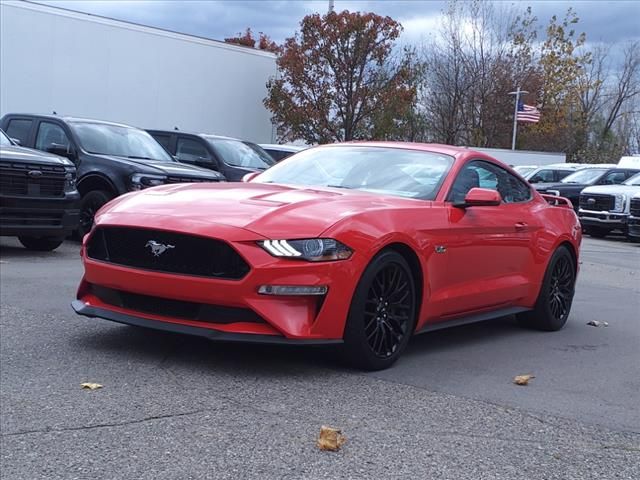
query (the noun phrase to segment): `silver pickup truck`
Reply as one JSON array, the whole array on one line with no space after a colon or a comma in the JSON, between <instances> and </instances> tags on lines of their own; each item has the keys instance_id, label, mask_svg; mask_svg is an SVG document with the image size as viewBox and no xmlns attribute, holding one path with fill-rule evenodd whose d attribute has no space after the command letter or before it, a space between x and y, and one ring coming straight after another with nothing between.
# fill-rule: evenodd
<instances>
[{"instance_id":1,"label":"silver pickup truck","mask_svg":"<svg viewBox=\"0 0 640 480\"><path fill-rule=\"evenodd\" d=\"M578 215L584 230L593 237L603 238L614 230L618 230L629 236L631 198L640 194L640 174L636 174L620 185L605 185L588 187L582 190L580 194ZM640 235L637 230L640 226L635 223L638 218L634 216L634 231L636 235Z\"/></svg>"}]
</instances>

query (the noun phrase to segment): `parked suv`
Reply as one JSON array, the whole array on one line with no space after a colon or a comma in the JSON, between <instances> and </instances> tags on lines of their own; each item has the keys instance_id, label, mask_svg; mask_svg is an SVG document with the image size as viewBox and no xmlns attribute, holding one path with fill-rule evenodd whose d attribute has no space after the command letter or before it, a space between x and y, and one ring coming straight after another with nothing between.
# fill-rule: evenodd
<instances>
[{"instance_id":1,"label":"parked suv","mask_svg":"<svg viewBox=\"0 0 640 480\"><path fill-rule=\"evenodd\" d=\"M530 184L540 183L556 183L561 181L561 180L579 169L579 166L567 165L548 165L539 167L531 171L521 174Z\"/></svg>"},{"instance_id":2,"label":"parked suv","mask_svg":"<svg viewBox=\"0 0 640 480\"><path fill-rule=\"evenodd\" d=\"M307 148L302 146L293 145L277 144L259 144L260 147L267 153L277 162L279 162L284 159Z\"/></svg>"},{"instance_id":3,"label":"parked suv","mask_svg":"<svg viewBox=\"0 0 640 480\"><path fill-rule=\"evenodd\" d=\"M596 185L609 185L620 184L640 171L639 169L621 168L584 168L573 173L564 178L558 183L553 184L547 183L540 183L534 184L534 188L541 193L546 193L556 195L567 198L572 202L574 210L578 211L580 193L585 187Z\"/></svg>"},{"instance_id":4,"label":"parked suv","mask_svg":"<svg viewBox=\"0 0 640 480\"><path fill-rule=\"evenodd\" d=\"M17 236L20 242L28 249L42 251L50 251L58 247L67 235L78 226L78 207L80 196L75 186L76 176L76 169L70 161L62 157L17 146L0 130L0 236Z\"/></svg>"},{"instance_id":5,"label":"parked suv","mask_svg":"<svg viewBox=\"0 0 640 480\"><path fill-rule=\"evenodd\" d=\"M67 157L77 166L77 187L81 195L80 214L78 232L81 237L91 229L95 212L110 199L127 192L167 183L198 182L217 182L225 179L221 174L177 162L145 131L125 125L95 120L42 115L7 114L0 121L0 125L10 137L15 137L25 146Z\"/></svg>"},{"instance_id":6,"label":"parked suv","mask_svg":"<svg viewBox=\"0 0 640 480\"><path fill-rule=\"evenodd\" d=\"M636 193L630 201L630 213L628 221L628 235L629 239L635 242L640 242L640 193Z\"/></svg>"},{"instance_id":7,"label":"parked suv","mask_svg":"<svg viewBox=\"0 0 640 480\"><path fill-rule=\"evenodd\" d=\"M636 194L640 194L640 172L619 185L609 185L586 187L580 195L578 216L584 229L592 236L601 238L606 236L613 230L619 230L626 234L628 230L631 197Z\"/></svg>"},{"instance_id":8,"label":"parked suv","mask_svg":"<svg viewBox=\"0 0 640 480\"><path fill-rule=\"evenodd\" d=\"M199 166L219 172L225 176L228 181L240 181L248 173L265 170L276 163L261 147L253 143L233 138L206 134L197 134L178 131L148 130L151 135L171 154L179 161Z\"/></svg>"}]
</instances>

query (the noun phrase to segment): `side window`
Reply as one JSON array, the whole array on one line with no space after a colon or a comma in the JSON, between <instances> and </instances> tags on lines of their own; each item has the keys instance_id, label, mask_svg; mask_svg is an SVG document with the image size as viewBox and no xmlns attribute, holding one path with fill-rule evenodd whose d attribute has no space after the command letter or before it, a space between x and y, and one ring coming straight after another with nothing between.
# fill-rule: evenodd
<instances>
[{"instance_id":1,"label":"side window","mask_svg":"<svg viewBox=\"0 0 640 480\"><path fill-rule=\"evenodd\" d=\"M458 175L453 185L448 197L448 201L457 202L462 202L470 189L478 187L496 190L500 193L504 203L514 203L527 201L531 199L531 191L529 185L519 179L504 169L491 163L482 161L473 161L465 165Z\"/></svg>"},{"instance_id":2,"label":"side window","mask_svg":"<svg viewBox=\"0 0 640 480\"><path fill-rule=\"evenodd\" d=\"M557 172L556 170L557 177L557 181L559 181L561 180L570 174L575 172L568 170L558 170Z\"/></svg>"},{"instance_id":3,"label":"side window","mask_svg":"<svg viewBox=\"0 0 640 480\"><path fill-rule=\"evenodd\" d=\"M38 128L35 145L35 148L39 150L45 151L53 145L69 149L69 141L67 136L62 127L56 124L48 122L41 122Z\"/></svg>"},{"instance_id":4,"label":"side window","mask_svg":"<svg viewBox=\"0 0 640 480\"><path fill-rule=\"evenodd\" d=\"M529 179L529 183L550 183L555 181L554 174L553 170L541 170L535 174Z\"/></svg>"},{"instance_id":5,"label":"side window","mask_svg":"<svg viewBox=\"0 0 640 480\"><path fill-rule=\"evenodd\" d=\"M617 172L613 171L615 172L610 172L601 178L598 184L603 185L621 184L626 178L626 173L621 171Z\"/></svg>"},{"instance_id":6,"label":"side window","mask_svg":"<svg viewBox=\"0 0 640 480\"><path fill-rule=\"evenodd\" d=\"M28 146L27 144L33 121L26 119L13 119L9 121L8 126L5 133L11 138L14 138L19 140L22 146Z\"/></svg>"},{"instance_id":7,"label":"side window","mask_svg":"<svg viewBox=\"0 0 640 480\"><path fill-rule=\"evenodd\" d=\"M176 156L178 160L194 162L200 160L211 160L211 158L205 147L200 142L187 138L178 138L176 149Z\"/></svg>"},{"instance_id":8,"label":"side window","mask_svg":"<svg viewBox=\"0 0 640 480\"><path fill-rule=\"evenodd\" d=\"M153 138L168 152L170 152L170 135L158 134L152 134Z\"/></svg>"}]
</instances>

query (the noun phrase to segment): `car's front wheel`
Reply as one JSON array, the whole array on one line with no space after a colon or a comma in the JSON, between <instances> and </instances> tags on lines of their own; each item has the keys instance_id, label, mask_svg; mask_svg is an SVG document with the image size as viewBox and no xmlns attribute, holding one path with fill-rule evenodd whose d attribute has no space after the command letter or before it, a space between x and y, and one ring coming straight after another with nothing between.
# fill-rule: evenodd
<instances>
[{"instance_id":1,"label":"car's front wheel","mask_svg":"<svg viewBox=\"0 0 640 480\"><path fill-rule=\"evenodd\" d=\"M37 251L50 251L54 250L60 246L63 242L65 238L53 237L39 237L23 236L19 236L18 238L21 244L26 248L30 250Z\"/></svg>"},{"instance_id":2,"label":"car's front wheel","mask_svg":"<svg viewBox=\"0 0 640 480\"><path fill-rule=\"evenodd\" d=\"M366 268L357 286L350 308L344 332L344 352L347 360L351 365L368 370L378 370L387 368L395 362L406 347L415 328L416 320L416 286L407 261L398 252L387 250L376 256Z\"/></svg>"},{"instance_id":3,"label":"car's front wheel","mask_svg":"<svg viewBox=\"0 0 640 480\"><path fill-rule=\"evenodd\" d=\"M598 238L605 238L610 232L610 230L606 228L600 227L593 227L589 226L587 230L587 235L588 233L591 237Z\"/></svg>"},{"instance_id":4,"label":"car's front wheel","mask_svg":"<svg viewBox=\"0 0 640 480\"><path fill-rule=\"evenodd\" d=\"M537 301L533 310L529 312L525 312L518 315L518 321L524 326L546 331L553 331L560 330L565 324L568 318L572 304L575 288L576 273L575 260L566 246L560 246L553 254L548 265Z\"/></svg>"},{"instance_id":5,"label":"car's front wheel","mask_svg":"<svg viewBox=\"0 0 640 480\"><path fill-rule=\"evenodd\" d=\"M80 215L77 233L80 240L90 231L93 225L95 215L99 209L109 201L112 197L108 192L101 190L95 190L87 192L82 198L80 205Z\"/></svg>"}]
</instances>

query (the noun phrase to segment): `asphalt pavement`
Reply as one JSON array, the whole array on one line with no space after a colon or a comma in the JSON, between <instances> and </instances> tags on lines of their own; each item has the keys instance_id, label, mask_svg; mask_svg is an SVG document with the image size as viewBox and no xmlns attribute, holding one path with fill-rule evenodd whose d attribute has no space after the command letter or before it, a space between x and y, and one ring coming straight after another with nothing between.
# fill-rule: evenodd
<instances>
[{"instance_id":1,"label":"asphalt pavement","mask_svg":"<svg viewBox=\"0 0 640 480\"><path fill-rule=\"evenodd\" d=\"M74 315L69 306L81 274L77 243L66 243L53 253L28 253L12 239L0 239L0 479L31 479L372 478L507 479L640 479L640 246L617 240L586 239L583 243L580 274L572 313L566 328L553 334L521 330L511 317L417 336L396 366L383 372L365 373L341 367L331 349L211 343L203 339L139 329ZM340 427L348 440L339 452L321 452L314 443L321 425ZM526 388L512 384L513 376L527 373L535 376ZM94 391L80 389L81 382L96 382L105 386ZM587 326L590 320L607 321L608 327Z\"/></svg>"}]
</instances>

